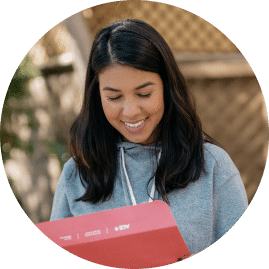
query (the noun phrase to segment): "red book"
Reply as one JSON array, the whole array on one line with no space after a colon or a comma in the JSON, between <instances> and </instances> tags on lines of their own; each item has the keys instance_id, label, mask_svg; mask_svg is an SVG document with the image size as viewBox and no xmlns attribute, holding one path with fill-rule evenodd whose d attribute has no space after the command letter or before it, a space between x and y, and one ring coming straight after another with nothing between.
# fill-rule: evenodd
<instances>
[{"instance_id":1,"label":"red book","mask_svg":"<svg viewBox=\"0 0 269 269\"><path fill-rule=\"evenodd\" d=\"M119 208L104 211L90 214L58 220L40 223L36 225L42 232L58 245L70 252L86 260L103 265L120 268L148 268L167 265L188 257L191 255L177 226L169 207L165 202L157 200L157 201Z\"/></svg>"}]
</instances>

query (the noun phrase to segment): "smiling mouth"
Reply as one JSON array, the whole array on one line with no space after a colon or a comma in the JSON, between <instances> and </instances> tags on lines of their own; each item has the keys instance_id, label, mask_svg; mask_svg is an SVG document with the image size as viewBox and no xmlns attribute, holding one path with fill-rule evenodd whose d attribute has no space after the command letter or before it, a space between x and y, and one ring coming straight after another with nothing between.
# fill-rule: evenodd
<instances>
[{"instance_id":1,"label":"smiling mouth","mask_svg":"<svg viewBox=\"0 0 269 269\"><path fill-rule=\"evenodd\" d=\"M134 124L129 123L125 122L123 123L128 127L133 128L137 128L142 125L145 121L145 120L146 119L142 120Z\"/></svg>"}]
</instances>

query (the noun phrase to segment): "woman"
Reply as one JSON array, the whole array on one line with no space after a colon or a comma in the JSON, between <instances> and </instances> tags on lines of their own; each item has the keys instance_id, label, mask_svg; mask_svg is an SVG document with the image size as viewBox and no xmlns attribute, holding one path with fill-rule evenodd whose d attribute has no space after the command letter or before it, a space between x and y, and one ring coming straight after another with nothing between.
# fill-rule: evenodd
<instances>
[{"instance_id":1,"label":"woman","mask_svg":"<svg viewBox=\"0 0 269 269\"><path fill-rule=\"evenodd\" d=\"M70 150L72 157L64 166L55 194L51 218L53 220L127 206L159 199L168 203L188 248L192 254L201 251L216 241L231 228L247 208L246 192L238 171L226 152L214 144L208 135L203 132L185 81L166 42L152 27L141 21L135 20L125 20L113 24L101 30L96 37L93 43L87 71L84 100L81 111L70 131Z\"/></svg>"}]
</instances>

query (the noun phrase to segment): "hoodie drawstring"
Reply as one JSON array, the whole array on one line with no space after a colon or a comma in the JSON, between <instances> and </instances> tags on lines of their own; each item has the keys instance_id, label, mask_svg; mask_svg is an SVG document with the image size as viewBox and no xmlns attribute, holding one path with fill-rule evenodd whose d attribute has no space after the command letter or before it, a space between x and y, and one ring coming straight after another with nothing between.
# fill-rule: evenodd
<instances>
[{"instance_id":1,"label":"hoodie drawstring","mask_svg":"<svg viewBox=\"0 0 269 269\"><path fill-rule=\"evenodd\" d=\"M126 170L125 159L124 153L124 149L125 148L121 147L122 161L122 163L126 179L127 183L131 198L133 206L137 204L136 201L131 184ZM154 198L155 188L156 190L155 183L155 176L153 179L153 183L150 195L149 202L152 202ZM158 155L158 162L159 162L161 155L161 150Z\"/></svg>"}]
</instances>

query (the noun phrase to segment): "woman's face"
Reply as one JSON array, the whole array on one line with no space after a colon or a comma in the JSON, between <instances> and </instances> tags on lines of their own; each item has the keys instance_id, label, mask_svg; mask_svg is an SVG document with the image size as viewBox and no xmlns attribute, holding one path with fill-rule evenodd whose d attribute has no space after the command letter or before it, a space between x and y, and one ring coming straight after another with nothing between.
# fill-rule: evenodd
<instances>
[{"instance_id":1,"label":"woman's face","mask_svg":"<svg viewBox=\"0 0 269 269\"><path fill-rule=\"evenodd\" d=\"M143 71L131 67L119 65L115 65L106 69L99 74L99 86L102 105L106 118L112 126L122 134L123 140L144 145L154 143L156 140L156 133L155 131L162 118L164 113L163 84L159 75L155 73Z\"/></svg>"}]
</instances>

